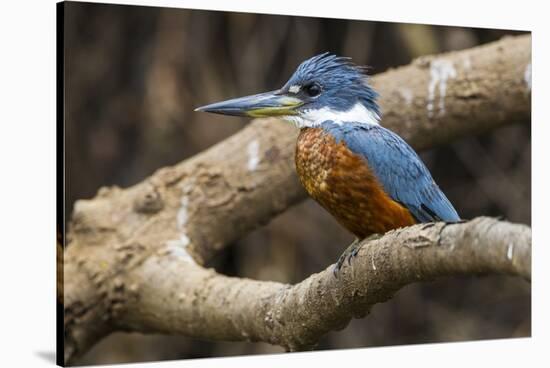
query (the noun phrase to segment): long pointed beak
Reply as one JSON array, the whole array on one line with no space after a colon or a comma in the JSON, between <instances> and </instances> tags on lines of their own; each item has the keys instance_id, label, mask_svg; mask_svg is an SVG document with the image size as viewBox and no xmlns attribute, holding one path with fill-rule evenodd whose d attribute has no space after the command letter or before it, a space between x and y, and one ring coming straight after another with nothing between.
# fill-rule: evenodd
<instances>
[{"instance_id":1,"label":"long pointed beak","mask_svg":"<svg viewBox=\"0 0 550 368\"><path fill-rule=\"evenodd\" d=\"M282 94L278 90L269 92L232 99L196 108L195 111L201 111L220 114L237 116L260 117L296 115L296 108L303 104L303 101L298 98Z\"/></svg>"}]
</instances>

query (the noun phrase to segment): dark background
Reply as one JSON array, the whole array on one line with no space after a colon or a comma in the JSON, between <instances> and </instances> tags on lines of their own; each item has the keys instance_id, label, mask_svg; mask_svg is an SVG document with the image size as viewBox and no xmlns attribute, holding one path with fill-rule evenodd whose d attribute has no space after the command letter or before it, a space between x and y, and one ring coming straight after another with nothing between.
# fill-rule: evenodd
<instances>
[{"instance_id":1,"label":"dark background","mask_svg":"<svg viewBox=\"0 0 550 368\"><path fill-rule=\"evenodd\" d=\"M421 55L462 49L497 40L505 35L520 33L513 31L222 12L78 3L65 4L65 55L66 211L69 216L75 200L94 196L99 187L106 185L128 186L143 180L157 168L174 164L199 152L239 130L248 120L192 112L195 107L216 101L280 87L302 60L320 52L328 51L352 57L356 63L370 65L373 74L404 64ZM377 346L527 336L531 335L530 284L514 278L492 277L459 278L407 286L387 303L375 306L366 319L352 321L345 330L330 333L322 339L317 349ZM529 122L499 129L487 135L465 139L420 154L436 180L464 219L481 215L502 216L511 221L531 224L531 131ZM333 262L352 240L351 236L314 202L308 199L228 248L212 264L219 272L258 279L295 283ZM282 352L281 348L262 343L210 342L178 337L116 333L102 341L83 358L82 364L108 363Z\"/></svg>"}]
</instances>

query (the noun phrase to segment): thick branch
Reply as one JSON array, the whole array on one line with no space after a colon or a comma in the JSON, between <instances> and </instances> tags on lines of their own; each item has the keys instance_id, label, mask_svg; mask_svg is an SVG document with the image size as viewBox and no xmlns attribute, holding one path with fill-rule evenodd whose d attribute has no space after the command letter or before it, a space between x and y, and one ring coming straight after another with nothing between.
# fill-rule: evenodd
<instances>
[{"instance_id":1,"label":"thick branch","mask_svg":"<svg viewBox=\"0 0 550 368\"><path fill-rule=\"evenodd\" d=\"M390 232L381 239L364 244L351 266L345 266L338 278L333 276L331 267L293 286L223 276L182 259L178 252L168 252L154 256L127 275L128 282L138 286L130 296L124 306L125 311L116 322L118 328L135 331L177 334L216 340L238 340L261 341L279 345L291 350L310 348L327 332L345 327L352 317L364 317L373 305L388 300L402 287L410 283L448 276L482 274L508 274L530 279L531 232L529 227L487 218L479 218L466 223L447 225L441 223L415 226Z\"/></svg>"},{"instance_id":2,"label":"thick branch","mask_svg":"<svg viewBox=\"0 0 550 368\"><path fill-rule=\"evenodd\" d=\"M94 199L76 201L67 237L69 243L64 256L64 281L64 295L66 330L66 361L77 358L102 336L109 333L121 317L121 293L126 291L121 280L134 270L143 270L142 265L154 263L163 253L176 251L187 258L190 254L198 264L204 264L219 250L304 198L305 194L295 175L293 158L296 130L287 124L268 119L255 121L243 130L208 150L172 167L163 168L142 182L126 189L102 188ZM381 105L384 112L383 124L402 135L415 147L421 149L444 143L461 136L474 134L506 124L530 120L530 92L525 79L525 70L530 61L530 37L522 36L467 50L423 59L406 66L372 77L372 83L381 93ZM141 288L136 282L125 286L131 290ZM181 270L179 281L185 272Z\"/></svg>"}]
</instances>

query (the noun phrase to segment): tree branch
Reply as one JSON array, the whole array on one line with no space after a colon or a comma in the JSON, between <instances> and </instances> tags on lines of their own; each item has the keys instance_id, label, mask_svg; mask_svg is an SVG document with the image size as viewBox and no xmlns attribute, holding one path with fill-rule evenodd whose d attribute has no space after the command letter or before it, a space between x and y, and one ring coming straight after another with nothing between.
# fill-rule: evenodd
<instances>
[{"instance_id":1,"label":"tree branch","mask_svg":"<svg viewBox=\"0 0 550 368\"><path fill-rule=\"evenodd\" d=\"M142 284L127 280L128 275L146 271L144 265L168 259L161 254L177 252L182 258L204 264L219 250L306 197L294 172L293 155L297 131L289 125L270 119L255 121L243 130L215 146L175 166L161 169L142 182L126 189L116 187L101 188L94 199L76 201L67 237L68 245L64 253L65 356L67 362L73 361L103 336L120 327L120 321L126 318L130 326L135 326L124 313L127 299L120 296L132 290L140 290ZM417 149L432 147L462 136L474 134L506 124L530 121L530 93L525 78L525 69L530 62L530 37L522 36L503 40L469 50L420 59L407 66L372 77L372 83L381 93L381 105L384 112L383 124L403 136ZM179 268L180 262L166 268L178 273L180 281L185 280L185 271ZM259 301L271 289L259 289L255 291ZM248 307L243 306L242 318L247 319ZM198 317L211 311L204 309ZM254 288L261 285L249 281ZM214 281L218 276L208 273ZM292 344L282 343L292 349Z\"/></svg>"},{"instance_id":2,"label":"tree branch","mask_svg":"<svg viewBox=\"0 0 550 368\"><path fill-rule=\"evenodd\" d=\"M332 266L293 286L224 276L204 268L183 258L176 249L152 257L128 274L123 284L136 285L135 289L124 298L124 311L116 321L116 328L151 333L179 334L206 339L262 341L282 346L291 351L311 348L326 332L344 328L353 317L362 319L373 305L390 299L397 290L410 283L457 275L492 274L508 274L530 279L531 230L527 226L501 222L491 218L478 218L469 222L449 225L441 223L415 226L390 232L378 240L366 242L350 266L346 265L337 279L332 273Z\"/></svg>"}]
</instances>

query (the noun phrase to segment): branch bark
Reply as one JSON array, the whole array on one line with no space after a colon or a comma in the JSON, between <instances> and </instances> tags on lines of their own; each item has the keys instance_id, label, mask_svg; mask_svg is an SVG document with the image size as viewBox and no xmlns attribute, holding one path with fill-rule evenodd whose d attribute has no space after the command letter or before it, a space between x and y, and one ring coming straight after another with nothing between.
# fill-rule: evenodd
<instances>
[{"instance_id":1,"label":"branch bark","mask_svg":"<svg viewBox=\"0 0 550 368\"><path fill-rule=\"evenodd\" d=\"M178 251L170 251L150 257L147 261L127 275L126 281L135 285L135 289L125 297L124 312L115 320L118 329L151 333L180 334L204 339L261 341L282 346L291 351L309 349L327 332L344 328L352 318L363 318L373 305L390 299L398 289L410 283L457 275L496 274L508 274L530 279L531 232L528 226L508 223L489 218L478 218L466 223L447 225L443 223L419 225L390 232L378 240L365 242L350 266L346 265L336 279L332 272L332 266L293 286L272 282L265 282L224 276L182 258Z\"/></svg>"},{"instance_id":2,"label":"branch bark","mask_svg":"<svg viewBox=\"0 0 550 368\"><path fill-rule=\"evenodd\" d=\"M154 277L161 278L178 273L177 281L184 282L187 278L187 271L179 268L180 262L169 265L169 254L178 254L180 258L189 261L188 269L197 268L197 280L208 284L220 277L193 264L204 265L219 250L306 197L294 173L293 154L297 131L293 127L271 119L255 121L243 130L215 146L175 166L161 169L142 182L126 189L116 187L101 188L94 199L76 201L67 237L68 245L64 253L65 356L67 362L73 361L103 336L119 328L137 328L134 322L141 318L145 321L153 316L131 314L128 302L133 290L142 300L155 290L144 291L140 273L149 270L144 265L164 264L166 270ZM383 124L403 136L417 149L429 148L462 136L474 134L510 123L530 121L530 90L525 78L525 71L530 62L530 36L520 36L468 50L419 59L411 64L373 77L372 84L381 94L381 105L384 112ZM266 285L246 280L256 291L257 303L274 290ZM202 314L214 312L205 310L193 310L197 321ZM143 324L143 329L162 330L159 326ZM243 306L242 318L246 319L250 307ZM184 302L194 294L183 293ZM282 345L293 348L293 344L282 341ZM199 305L203 305L203 299L194 299ZM139 282L128 279L130 274ZM158 313L142 309L144 313Z\"/></svg>"}]
</instances>

